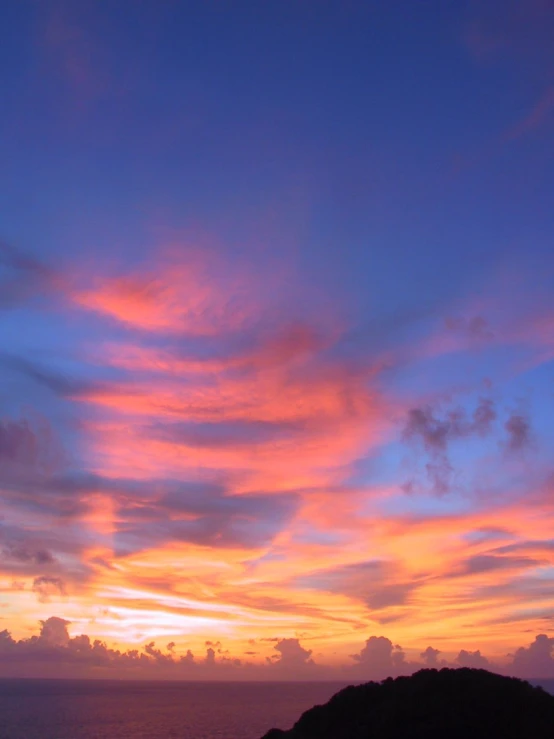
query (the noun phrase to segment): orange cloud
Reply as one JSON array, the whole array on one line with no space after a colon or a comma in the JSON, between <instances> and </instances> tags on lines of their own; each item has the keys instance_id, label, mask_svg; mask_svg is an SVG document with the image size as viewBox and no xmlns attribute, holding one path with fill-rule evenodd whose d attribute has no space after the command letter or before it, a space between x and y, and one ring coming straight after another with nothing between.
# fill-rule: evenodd
<instances>
[{"instance_id":1,"label":"orange cloud","mask_svg":"<svg viewBox=\"0 0 554 739\"><path fill-rule=\"evenodd\" d=\"M239 328L255 315L256 307L251 293L252 284L248 284L242 276L234 276L213 252L208 254L195 250L188 249L185 255L168 255L163 264L145 265L142 269L130 274L97 278L93 287L75 289L71 297L79 305L129 326L152 332L157 331L171 331L200 336L208 336Z\"/></svg>"},{"instance_id":2,"label":"orange cloud","mask_svg":"<svg viewBox=\"0 0 554 739\"><path fill-rule=\"evenodd\" d=\"M337 652L337 661L358 650L357 634L383 626L412 644L434 637L442 650L453 646L453 634L463 634L467 655L489 644L500 652L528 627L541 629L541 612L553 603L542 582L553 563L549 541L552 513L540 489L522 505L516 498L490 502L472 499L473 511L446 515L435 512L406 515L407 500L421 503L415 494L409 499L396 480L368 485L364 466L383 448L402 464L401 453L390 441L403 444L402 427L427 455L465 437L485 438L494 415L488 400L473 404L464 414L409 406L384 393L381 354L361 351L352 359L344 349L344 329L331 308L310 319L294 301L278 303L274 289L264 290L248 268L227 267L217 255L173 251L125 276L99 275L65 278L66 298L78 318L101 323L103 340L87 347L83 363L101 380L72 382L23 362L11 364L71 408L78 421L71 428L73 457L66 455L62 465L48 471L27 466L26 477L6 482L1 511L12 528L3 533L3 585L10 605L5 617L29 625L46 613L81 624L88 634L125 646L164 636L179 644L187 631L191 648L199 649L207 636L221 636L246 651L249 638L298 640L305 633L318 649ZM517 326L505 333L487 322L484 303L445 322L446 344L437 335L389 353L394 362L483 346L492 341L519 341ZM30 427L11 422L4 425L24 452L44 445ZM547 341L547 319L533 335L528 341ZM527 596L536 610L525 614L518 603Z\"/></svg>"}]
</instances>

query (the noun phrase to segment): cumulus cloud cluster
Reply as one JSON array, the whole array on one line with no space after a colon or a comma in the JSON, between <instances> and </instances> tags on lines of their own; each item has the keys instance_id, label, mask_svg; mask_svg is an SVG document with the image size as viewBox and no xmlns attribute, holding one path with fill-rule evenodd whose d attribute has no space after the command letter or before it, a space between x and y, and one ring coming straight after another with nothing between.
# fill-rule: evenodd
<instances>
[{"instance_id":1,"label":"cumulus cloud cluster","mask_svg":"<svg viewBox=\"0 0 554 739\"><path fill-rule=\"evenodd\" d=\"M56 674L85 676L172 677L176 679L247 679L253 676L266 675L267 679L289 679L296 674L301 678L313 675L317 667L311 657L311 651L303 648L297 639L291 638L275 639L274 644L275 654L258 664L246 662L223 649L220 641L207 641L204 656L196 656L189 648L177 654L175 642L169 642L164 649L158 648L153 640L139 649L120 650L111 648L101 639L92 640L85 633L70 638L68 627L72 624L67 620L59 617L51 617L41 622L39 634L26 639L14 640L8 630L0 631L0 675L51 675L52 666L56 664Z\"/></svg>"},{"instance_id":2,"label":"cumulus cloud cluster","mask_svg":"<svg viewBox=\"0 0 554 739\"><path fill-rule=\"evenodd\" d=\"M350 664L331 666L314 660L312 650L304 648L297 638L272 639L274 653L260 663L232 655L218 642L207 641L205 655L198 657L189 649L177 650L174 641L161 650L152 640L141 648L123 651L111 648L101 640L92 640L84 633L71 638L68 628L71 622L59 617L51 617L40 622L40 634L16 641L7 630L0 631L0 675L4 677L18 675L51 675L52 665L56 664L56 675L91 677L152 677L182 679L278 679L329 679L359 681L409 674L423 667L477 667L523 677L554 678L554 639L542 634L526 647L521 647L501 663L490 661L477 650L472 652L462 649L453 660L439 659L440 651L429 646L420 654L421 661L408 659L403 649L384 636L370 636L359 652L352 655Z\"/></svg>"}]
</instances>

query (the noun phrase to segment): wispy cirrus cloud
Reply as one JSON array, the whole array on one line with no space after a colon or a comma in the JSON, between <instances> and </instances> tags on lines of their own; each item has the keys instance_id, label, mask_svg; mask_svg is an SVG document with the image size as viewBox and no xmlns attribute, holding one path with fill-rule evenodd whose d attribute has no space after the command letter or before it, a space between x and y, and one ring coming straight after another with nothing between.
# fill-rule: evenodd
<instances>
[{"instance_id":1,"label":"wispy cirrus cloud","mask_svg":"<svg viewBox=\"0 0 554 739\"><path fill-rule=\"evenodd\" d=\"M149 286L128 294L110 281L93 294L103 296L116 290L122 304L75 295L78 304L116 319L132 331L119 348L112 343L106 355L97 354L97 361L127 371L124 380L81 395L78 399L104 411L108 420L98 426L99 438L113 441L103 446L105 464L121 470L130 464L140 448L143 462L180 472L191 467L224 469L243 479L249 489L299 488L333 475L332 469L346 463L367 444L368 432L380 425L379 398L371 383L375 371L369 358L364 364L346 362L329 352L337 336L336 326L306 324L285 313L276 314L271 303L260 303L257 286L248 292L239 280L227 279L224 285L217 275L223 270L216 260L215 275L193 255L191 264L161 266ZM154 329L162 336L170 334L167 342L152 346L147 337ZM211 339L216 334L220 343L214 355ZM279 458L284 466L275 479ZM125 419L134 418L130 428Z\"/></svg>"},{"instance_id":2,"label":"wispy cirrus cloud","mask_svg":"<svg viewBox=\"0 0 554 739\"><path fill-rule=\"evenodd\" d=\"M40 298L53 296L57 287L57 273L40 260L4 241L0 241L0 309L9 309Z\"/></svg>"},{"instance_id":3,"label":"wispy cirrus cloud","mask_svg":"<svg viewBox=\"0 0 554 739\"><path fill-rule=\"evenodd\" d=\"M144 266L133 274L113 275L95 279L92 287L76 288L71 298L83 307L132 328L150 332L158 331L176 332L182 335L207 336L239 329L255 318L258 307L252 293L253 282L228 264L220 263L218 255L212 252L209 257L197 250L189 250L184 254L179 252L168 255L160 262Z\"/></svg>"},{"instance_id":4,"label":"wispy cirrus cloud","mask_svg":"<svg viewBox=\"0 0 554 739\"><path fill-rule=\"evenodd\" d=\"M469 509L443 516L432 508L460 498L449 477L459 463L458 450L469 442L517 457L525 446L509 440L528 437L516 423L523 410L506 409L490 389L440 399L418 391L399 396L387 385L390 373L416 362L439 362L452 350L422 338L421 327L401 345L384 332L365 335L328 312L302 311L302 295L289 301L290 283L282 296L272 281L267 288L249 265L228 265L221 254L166 250L126 275L98 266L91 272L60 266L54 280L59 288L52 320L70 320L88 331L67 362L15 353L3 357L0 369L31 394L40 392L52 422L6 414L0 437L4 451L0 577L15 609L61 608L69 619L95 611L90 636L114 639L119 644L166 636L174 642L190 627L195 651L207 628L239 645L279 627L284 651L271 663L299 659L307 672L315 670L309 648L293 646L299 632L340 646L344 660L351 652L352 634L382 623L412 640L438 631L441 650L447 629L459 631L475 604L495 602L488 614L505 641L524 579L530 592L537 592L536 581L552 557L547 547L512 554L497 547L544 540L550 515L541 492L525 510L517 509L517 496L508 501L483 499L468 485ZM382 456L409 448L424 465L435 494L439 477L450 493L429 502L427 486L416 486L406 497L398 469L386 484L372 480ZM442 321L442 330L456 337L455 352L476 352L507 337L484 320ZM145 657L164 663L168 655L152 645ZM352 336L358 336L355 352L345 350ZM406 505L420 513L404 515Z\"/></svg>"}]
</instances>

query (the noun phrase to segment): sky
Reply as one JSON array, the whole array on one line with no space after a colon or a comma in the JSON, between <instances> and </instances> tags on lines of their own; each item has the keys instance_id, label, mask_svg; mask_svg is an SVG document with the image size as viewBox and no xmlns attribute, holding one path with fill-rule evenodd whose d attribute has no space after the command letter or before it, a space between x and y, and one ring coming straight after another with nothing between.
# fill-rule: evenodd
<instances>
[{"instance_id":1,"label":"sky","mask_svg":"<svg viewBox=\"0 0 554 739\"><path fill-rule=\"evenodd\" d=\"M0 48L0 577L0 674L47 675L53 661L68 674L278 679L397 674L423 664L485 665L523 676L554 677L554 297L553 133L554 129L554 5L548 0L465 1L243 0L119 0L115 3L20 0L4 6Z\"/></svg>"}]
</instances>

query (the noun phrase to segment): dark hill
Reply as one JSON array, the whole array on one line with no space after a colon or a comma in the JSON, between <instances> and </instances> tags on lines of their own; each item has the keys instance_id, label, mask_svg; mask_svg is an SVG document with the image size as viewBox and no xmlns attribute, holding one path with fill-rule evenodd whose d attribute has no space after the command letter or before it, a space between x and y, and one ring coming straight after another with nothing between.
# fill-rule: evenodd
<instances>
[{"instance_id":1,"label":"dark hill","mask_svg":"<svg viewBox=\"0 0 554 739\"><path fill-rule=\"evenodd\" d=\"M315 707L304 713L290 731L272 730L262 739L554 739L554 697L522 680L501 676L482 669L424 669L409 677L390 678L380 683L371 682L361 685L348 687L335 695L324 705Z\"/></svg>"}]
</instances>

